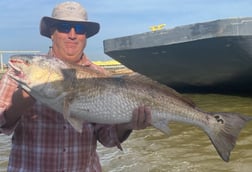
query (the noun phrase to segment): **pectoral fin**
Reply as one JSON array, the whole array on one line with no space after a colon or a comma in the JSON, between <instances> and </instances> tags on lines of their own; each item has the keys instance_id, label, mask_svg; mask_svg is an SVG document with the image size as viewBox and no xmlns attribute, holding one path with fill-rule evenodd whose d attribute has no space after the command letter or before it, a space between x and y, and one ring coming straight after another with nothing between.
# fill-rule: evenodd
<instances>
[{"instance_id":1,"label":"pectoral fin","mask_svg":"<svg viewBox=\"0 0 252 172\"><path fill-rule=\"evenodd\" d=\"M81 133L82 133L83 122L80 120L72 116L71 117L69 105L68 101L65 101L68 99L65 99L63 109L63 114L64 118L68 121L75 130Z\"/></svg>"},{"instance_id":2,"label":"pectoral fin","mask_svg":"<svg viewBox=\"0 0 252 172\"><path fill-rule=\"evenodd\" d=\"M68 121L75 130L81 133L82 133L83 122L78 119L77 119L73 117L70 117L67 119Z\"/></svg>"}]
</instances>

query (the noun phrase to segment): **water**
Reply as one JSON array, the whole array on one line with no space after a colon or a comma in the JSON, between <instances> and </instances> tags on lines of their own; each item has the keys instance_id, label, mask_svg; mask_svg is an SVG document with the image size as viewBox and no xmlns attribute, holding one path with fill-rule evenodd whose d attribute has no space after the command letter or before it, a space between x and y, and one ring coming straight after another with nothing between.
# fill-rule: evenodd
<instances>
[{"instance_id":1,"label":"water","mask_svg":"<svg viewBox=\"0 0 252 172\"><path fill-rule=\"evenodd\" d=\"M99 145L98 150L103 168L103 172L130 172L134 171L145 172L210 172L250 172L252 168L252 122L250 122L242 131L238 140L235 148L232 152L230 162L227 163L221 160L207 136L199 129L193 126L175 123L170 124L171 131L171 135L168 137L162 133L151 127L147 129L133 132L127 141L122 144L123 148L123 152L115 148L105 148ZM252 97L235 96L215 94L184 94L194 100L198 107L208 111L238 112L252 116ZM0 159L0 172L6 171L7 164L10 147L10 137L2 135L0 135L0 150L1 154Z\"/></svg>"},{"instance_id":2,"label":"water","mask_svg":"<svg viewBox=\"0 0 252 172\"><path fill-rule=\"evenodd\" d=\"M8 157L10 149L11 143L10 139L12 138L10 136L6 136L2 134L0 134L0 172L4 172L6 171L6 167L8 162Z\"/></svg>"}]
</instances>

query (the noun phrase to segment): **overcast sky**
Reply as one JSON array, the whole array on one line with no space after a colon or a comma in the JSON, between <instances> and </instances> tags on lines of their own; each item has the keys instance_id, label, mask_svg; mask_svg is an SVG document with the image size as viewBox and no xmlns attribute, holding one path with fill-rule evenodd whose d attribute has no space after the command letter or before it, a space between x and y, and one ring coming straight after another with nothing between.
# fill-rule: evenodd
<instances>
[{"instance_id":1,"label":"overcast sky","mask_svg":"<svg viewBox=\"0 0 252 172\"><path fill-rule=\"evenodd\" d=\"M153 25L166 24L166 28L172 28L177 26L226 18L241 17L252 17L252 0L123 0L78 0L85 7L88 12L89 20L101 23L101 30L97 35L88 39L88 45L85 51L91 60L106 60L110 59L103 51L103 40L118 37L146 32L150 31L149 27ZM0 46L0 50L37 50L46 53L51 44L51 40L39 34L39 27L40 19L44 16L50 16L55 5L64 1L60 0L1 0L0 3L1 10L0 19L0 33L1 37Z\"/></svg>"}]
</instances>

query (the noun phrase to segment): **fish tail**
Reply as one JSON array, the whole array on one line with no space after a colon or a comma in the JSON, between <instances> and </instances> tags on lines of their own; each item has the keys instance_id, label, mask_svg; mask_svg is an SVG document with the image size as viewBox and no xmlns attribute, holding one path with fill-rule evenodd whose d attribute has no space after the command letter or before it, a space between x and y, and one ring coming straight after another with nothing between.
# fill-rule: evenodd
<instances>
[{"instance_id":1,"label":"fish tail","mask_svg":"<svg viewBox=\"0 0 252 172\"><path fill-rule=\"evenodd\" d=\"M228 162L230 157L230 153L235 146L237 138L241 130L245 125L248 121L252 120L252 118L250 117L238 114L230 113L212 113L213 117L213 121L209 121L210 125L210 129L207 132L211 141L216 149L221 158L225 161Z\"/></svg>"}]
</instances>

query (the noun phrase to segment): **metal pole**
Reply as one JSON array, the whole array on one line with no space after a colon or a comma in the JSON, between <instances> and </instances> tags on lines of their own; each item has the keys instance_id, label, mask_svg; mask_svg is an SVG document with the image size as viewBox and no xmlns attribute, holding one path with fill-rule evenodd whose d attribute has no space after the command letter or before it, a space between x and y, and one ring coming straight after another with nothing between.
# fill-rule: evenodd
<instances>
[{"instance_id":1,"label":"metal pole","mask_svg":"<svg viewBox=\"0 0 252 172\"><path fill-rule=\"evenodd\" d=\"M4 54L0 53L0 59L1 69L2 73L4 69L3 62L3 55Z\"/></svg>"}]
</instances>

